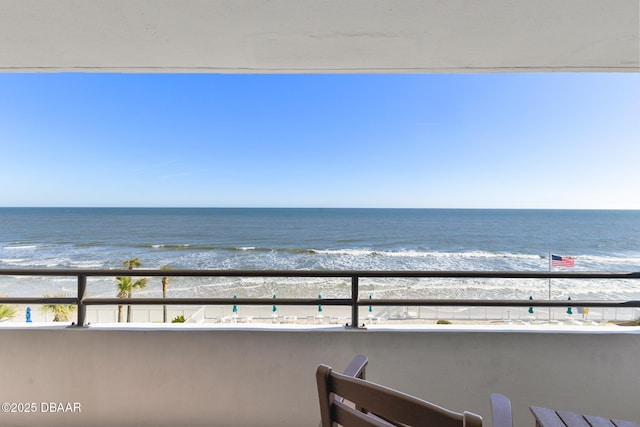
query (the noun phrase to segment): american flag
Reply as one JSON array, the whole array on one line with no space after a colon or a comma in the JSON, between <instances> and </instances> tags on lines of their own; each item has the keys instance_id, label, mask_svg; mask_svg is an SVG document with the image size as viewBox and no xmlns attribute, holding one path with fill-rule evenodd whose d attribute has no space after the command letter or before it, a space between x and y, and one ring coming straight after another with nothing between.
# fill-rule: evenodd
<instances>
[{"instance_id":1,"label":"american flag","mask_svg":"<svg viewBox=\"0 0 640 427\"><path fill-rule=\"evenodd\" d=\"M555 255L551 255L551 262L552 266L567 267L573 267L574 265L574 258L570 257L564 257Z\"/></svg>"}]
</instances>

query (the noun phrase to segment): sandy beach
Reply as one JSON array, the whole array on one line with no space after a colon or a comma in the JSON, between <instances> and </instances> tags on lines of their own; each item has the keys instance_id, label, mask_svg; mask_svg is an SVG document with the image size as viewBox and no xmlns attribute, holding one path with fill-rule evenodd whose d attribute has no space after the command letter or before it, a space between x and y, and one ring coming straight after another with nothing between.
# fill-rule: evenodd
<instances>
[{"instance_id":1,"label":"sandy beach","mask_svg":"<svg viewBox=\"0 0 640 427\"><path fill-rule=\"evenodd\" d=\"M634 320L640 317L640 309L593 309L580 313L574 307L569 315L565 309L555 308L551 311L551 320L548 309L537 309L532 315L526 307L503 308L498 307L381 307L361 307L358 321L362 324L422 324L463 325L478 324L482 325L497 324L529 325L534 324L555 324L598 326ZM351 322L351 307L324 307L320 310L314 306L276 306L275 312L272 306L238 306L236 311L230 306L167 306L168 323L180 316L184 317L185 323L196 324L237 324L241 323L270 324L344 325ZM132 306L132 323L141 324L163 324L163 306ZM116 306L92 306L87 309L87 322L92 325L117 323L118 310ZM53 314L42 311L40 307L34 305L31 309L31 323L36 324L53 322ZM16 316L1 323L26 323L26 306L17 306ZM77 321L75 312L69 323Z\"/></svg>"}]
</instances>

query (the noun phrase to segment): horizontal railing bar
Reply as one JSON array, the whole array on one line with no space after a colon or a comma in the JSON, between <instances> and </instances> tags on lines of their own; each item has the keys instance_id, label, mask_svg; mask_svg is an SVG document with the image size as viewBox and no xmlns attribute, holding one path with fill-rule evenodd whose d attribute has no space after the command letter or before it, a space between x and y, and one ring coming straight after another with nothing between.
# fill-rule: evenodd
<instances>
[{"instance_id":1,"label":"horizontal railing bar","mask_svg":"<svg viewBox=\"0 0 640 427\"><path fill-rule=\"evenodd\" d=\"M70 276L109 277L126 276L139 277L144 276L165 277L314 277L347 278L353 277L368 278L472 278L537 279L557 278L562 279L640 279L640 272L611 273L607 272L566 272L554 271L548 272L528 271L408 271L366 270L319 271L305 270L222 270L216 269L196 270L178 269L174 270L146 269L129 270L125 269L115 269L111 270L98 269L0 269L0 276Z\"/></svg>"},{"instance_id":2,"label":"horizontal railing bar","mask_svg":"<svg viewBox=\"0 0 640 427\"><path fill-rule=\"evenodd\" d=\"M550 301L540 300L536 301L526 300L489 300L467 299L386 299L374 300L362 299L357 302L357 306L478 306L497 307L501 306L522 307L536 306L540 307L557 306L564 307L568 306L601 307L640 307L640 301L608 301L554 300ZM88 305L127 305L131 304L142 305L146 304L153 305L275 305L291 306L300 305L351 306L352 299L337 299L325 298L321 299L289 298L245 298L241 299L219 298L141 298L129 299L107 298L87 298L82 301Z\"/></svg>"},{"instance_id":3,"label":"horizontal railing bar","mask_svg":"<svg viewBox=\"0 0 640 427\"><path fill-rule=\"evenodd\" d=\"M350 306L352 302L350 298L340 299L290 298L245 298L241 299L221 298L205 298L192 297L188 298L126 298L87 298L82 301L87 305L230 305L235 305L270 306L274 305L278 306L313 305L340 306Z\"/></svg>"},{"instance_id":4,"label":"horizontal railing bar","mask_svg":"<svg viewBox=\"0 0 640 427\"><path fill-rule=\"evenodd\" d=\"M0 299L0 304L46 304L69 305L77 305L79 301L77 298L69 297L55 297L51 298L43 297L4 297Z\"/></svg>"},{"instance_id":5,"label":"horizontal railing bar","mask_svg":"<svg viewBox=\"0 0 640 427\"><path fill-rule=\"evenodd\" d=\"M235 299L227 298L146 298L125 299L111 298L87 298L82 301L87 305L223 305L280 306L313 306L317 305L328 306L351 306L352 300L348 298L342 299L324 298L320 299L314 298L309 299L301 298L239 298ZM486 307L565 307L570 306L593 307L640 307L640 301L617 301L545 300L489 300L467 299L381 299L377 300L361 299L357 301L357 306L463 306Z\"/></svg>"},{"instance_id":6,"label":"horizontal railing bar","mask_svg":"<svg viewBox=\"0 0 640 427\"><path fill-rule=\"evenodd\" d=\"M453 299L382 299L378 300L358 300L357 306L461 306L484 307L566 307L570 306L579 307L640 307L640 301L599 301L577 300L504 300Z\"/></svg>"},{"instance_id":7,"label":"horizontal railing bar","mask_svg":"<svg viewBox=\"0 0 640 427\"><path fill-rule=\"evenodd\" d=\"M86 305L213 305L288 306L351 306L352 302L351 298L340 298L336 299L328 298L277 298L201 298L194 297L186 298L86 298L81 301ZM558 300L495 300L459 299L359 299L356 304L361 307L370 306L432 306L495 307L565 307L569 306L580 307L614 307L629 308L640 307L640 301L636 300L626 301ZM0 304L77 304L78 300L74 298L45 298L41 297L31 298L16 297L18 298L5 297L0 299Z\"/></svg>"}]
</instances>

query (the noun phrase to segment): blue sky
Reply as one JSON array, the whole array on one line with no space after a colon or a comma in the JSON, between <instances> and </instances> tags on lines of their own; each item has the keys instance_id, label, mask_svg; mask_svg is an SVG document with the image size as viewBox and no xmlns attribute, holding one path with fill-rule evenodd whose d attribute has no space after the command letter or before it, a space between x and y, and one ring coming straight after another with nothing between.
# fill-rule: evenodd
<instances>
[{"instance_id":1,"label":"blue sky","mask_svg":"<svg viewBox=\"0 0 640 427\"><path fill-rule=\"evenodd\" d=\"M224 207L390 207L445 208L575 208L640 209L640 74L595 73L376 75L261 75L10 73L0 75L0 146L3 160L0 172L0 206L183 206Z\"/></svg>"}]
</instances>

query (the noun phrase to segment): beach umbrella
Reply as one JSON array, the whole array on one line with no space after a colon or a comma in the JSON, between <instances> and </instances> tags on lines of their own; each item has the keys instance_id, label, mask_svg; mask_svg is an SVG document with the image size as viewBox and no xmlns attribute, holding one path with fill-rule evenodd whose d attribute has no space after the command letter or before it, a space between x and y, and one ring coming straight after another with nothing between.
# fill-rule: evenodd
<instances>
[{"instance_id":1,"label":"beach umbrella","mask_svg":"<svg viewBox=\"0 0 640 427\"><path fill-rule=\"evenodd\" d=\"M272 308L273 313L275 313L277 310L277 308L275 304L274 304ZM274 301L276 298L276 294L274 294L273 297Z\"/></svg>"},{"instance_id":2,"label":"beach umbrella","mask_svg":"<svg viewBox=\"0 0 640 427\"><path fill-rule=\"evenodd\" d=\"M534 310L532 306L531 305L528 309L529 314L533 314L534 312ZM533 297L531 296L530 295L529 300L533 300Z\"/></svg>"},{"instance_id":3,"label":"beach umbrella","mask_svg":"<svg viewBox=\"0 0 640 427\"><path fill-rule=\"evenodd\" d=\"M235 303L232 310L234 314L237 314L238 310L237 306ZM237 295L234 295L233 298L236 299L237 299Z\"/></svg>"},{"instance_id":4,"label":"beach umbrella","mask_svg":"<svg viewBox=\"0 0 640 427\"><path fill-rule=\"evenodd\" d=\"M573 313L572 314L572 309L570 305L567 309L567 314L572 315ZM568 300L571 301L571 297L569 295Z\"/></svg>"},{"instance_id":5,"label":"beach umbrella","mask_svg":"<svg viewBox=\"0 0 640 427\"><path fill-rule=\"evenodd\" d=\"M318 305L318 312L322 312L323 308L322 310L322 305ZM322 299L322 295L320 293L318 296L318 299Z\"/></svg>"},{"instance_id":6,"label":"beach umbrella","mask_svg":"<svg viewBox=\"0 0 640 427\"><path fill-rule=\"evenodd\" d=\"M367 317L370 321L373 320L374 317L372 313L373 310L372 305L369 305L368 309L369 313L368 312ZM370 293L369 298L370 302L372 300L372 296Z\"/></svg>"}]
</instances>

